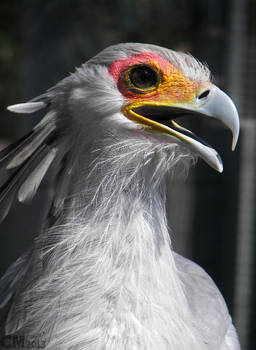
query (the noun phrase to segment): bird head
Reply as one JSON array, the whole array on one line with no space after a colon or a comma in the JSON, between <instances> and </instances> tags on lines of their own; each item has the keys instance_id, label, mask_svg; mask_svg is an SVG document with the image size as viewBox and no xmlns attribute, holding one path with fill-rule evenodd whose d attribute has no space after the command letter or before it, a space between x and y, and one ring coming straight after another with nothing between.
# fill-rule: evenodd
<instances>
[{"instance_id":1,"label":"bird head","mask_svg":"<svg viewBox=\"0 0 256 350\"><path fill-rule=\"evenodd\" d=\"M230 97L211 82L209 69L190 55L153 45L132 43L111 46L102 51L84 64L73 73L44 94L27 103L7 107L11 111L21 113L30 113L47 106L55 113L53 118L58 125L64 125L69 134L74 130L75 135L86 131L86 137L82 136L82 140L95 141L98 132L100 138L103 132L111 130L117 134L123 130L133 130L138 137L143 136L150 140L157 140L161 144L175 144L186 148L193 154L200 157L213 168L219 172L223 170L222 160L216 150L180 123L180 117L187 117L196 116L204 120L215 119L219 120L231 130L233 135L232 147L234 151L239 135L239 117L235 106Z\"/></svg>"},{"instance_id":2,"label":"bird head","mask_svg":"<svg viewBox=\"0 0 256 350\"><path fill-rule=\"evenodd\" d=\"M108 119L125 123L126 127L136 129L150 137L161 136L157 139L165 142L174 143L187 147L193 154L199 156L217 171L222 172L223 166L219 154L209 145L179 123L179 118L185 116L189 119L193 115L206 120L212 118L220 120L232 131L233 136L232 149L234 150L238 139L239 131L239 117L235 105L227 95L211 82L209 69L190 55L151 45L130 43L110 46L90 60L74 73L86 76L87 82L87 88L79 87L73 91L74 99L83 99L90 108L98 111ZM83 103L75 104L80 109ZM75 114L80 115L77 109Z\"/></svg>"},{"instance_id":3,"label":"bird head","mask_svg":"<svg viewBox=\"0 0 256 350\"><path fill-rule=\"evenodd\" d=\"M224 123L233 133L232 150L236 145L239 133L239 120L238 113L232 101L227 95L211 82L209 69L188 54L180 53L153 45L129 43L110 46L85 63L73 73L43 94L26 103L9 106L10 111L18 113L31 113L46 107L48 111L44 118L35 126L31 132L13 145L0 153L0 167L16 170L15 176L3 186L2 197L0 195L0 221L7 215L14 195L17 191L19 201L26 201L34 196L47 170L55 158L60 165L60 189L56 191L55 208L61 208L72 173L72 183L79 183L82 189L84 183L80 179L83 169L87 172L90 165L89 178L92 173L91 179L102 179L95 171L100 169L103 174L106 184L109 184L108 178L113 178L113 174L133 174L129 178L130 183L139 169L152 182L160 183L162 176L180 160L185 160L184 164L189 165L193 155L199 156L213 168L222 173L223 168L221 158L213 148L180 123L180 117L184 116L189 119L192 115L205 120L216 119ZM127 179L122 179L122 184L128 184Z\"/></svg>"}]
</instances>

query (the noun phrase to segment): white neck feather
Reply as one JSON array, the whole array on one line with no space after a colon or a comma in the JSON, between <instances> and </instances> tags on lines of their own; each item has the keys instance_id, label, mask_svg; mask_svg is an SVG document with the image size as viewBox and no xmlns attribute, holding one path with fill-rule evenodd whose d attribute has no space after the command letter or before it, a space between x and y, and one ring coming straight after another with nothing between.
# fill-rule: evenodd
<instances>
[{"instance_id":1,"label":"white neck feather","mask_svg":"<svg viewBox=\"0 0 256 350\"><path fill-rule=\"evenodd\" d=\"M164 349L195 350L206 349L195 336L195 330L171 249L171 244L167 226L165 208L165 177L168 169L172 171L177 163L187 165L191 162L191 156L175 144L163 145L155 144L145 138L140 140L120 141L111 146L105 145L90 165L90 172L83 181L77 179L64 224L53 228L39 239L38 246L44 246L40 253L46 263L43 274L23 297L23 301L30 300L27 319L21 329L23 333L39 334L43 331L50 339L47 349L98 349L115 350L119 349L158 350ZM36 295L32 303L30 295ZM88 174L88 168L83 171Z\"/></svg>"}]
</instances>

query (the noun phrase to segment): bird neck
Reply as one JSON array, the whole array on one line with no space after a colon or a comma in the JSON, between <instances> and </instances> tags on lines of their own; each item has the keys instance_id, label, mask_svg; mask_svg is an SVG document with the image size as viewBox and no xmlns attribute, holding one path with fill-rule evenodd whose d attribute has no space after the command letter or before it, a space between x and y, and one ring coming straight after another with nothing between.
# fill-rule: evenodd
<instances>
[{"instance_id":1,"label":"bird neck","mask_svg":"<svg viewBox=\"0 0 256 350\"><path fill-rule=\"evenodd\" d=\"M72 179L73 186L63 222L53 227L39 238L37 242L41 256L40 260L45 262L43 275L35 282L31 281L30 293L25 293L23 305L33 305L27 308L27 318L24 328L26 333L39 334L44 330L44 334L49 335L49 349L66 347L68 338L70 348L82 349L87 348L112 350L117 349L183 349L180 342L180 331L185 332L190 349L201 349L193 338L189 323L189 309L173 256L167 225L165 205L166 197L165 177L167 169L172 169L179 159L191 160L188 154L186 158L175 145L165 150L163 146L145 141L120 142L114 148L105 146L93 159L87 159L82 163L84 168L74 173L80 176ZM81 182L82 174L87 174ZM31 301L31 294L36 297Z\"/></svg>"},{"instance_id":2,"label":"bird neck","mask_svg":"<svg viewBox=\"0 0 256 350\"><path fill-rule=\"evenodd\" d=\"M80 198L79 203L84 203L85 198L88 204L74 215L76 232L67 233L76 253L72 254L79 263L76 268L78 272L72 274L69 294L73 294L74 299L78 299L82 308L77 316L83 323L88 336L92 330L99 332L100 337L97 341L107 349L130 349L137 345L140 349L165 349L167 343L169 348L178 348L177 340L179 334L171 334L170 325L174 323L174 315L181 313L186 313L186 302L171 250L171 244L167 226L165 203L165 180L163 176L152 182L156 170L153 166L155 159L145 168L131 170L130 164L123 165L122 172L98 175L92 179L88 179L94 191L84 192L84 199ZM82 280L74 282L74 276L79 276ZM115 169L114 164L106 169ZM178 332L178 323L173 331ZM76 224L81 220L81 225ZM167 333L170 339L166 339Z\"/></svg>"},{"instance_id":3,"label":"bird neck","mask_svg":"<svg viewBox=\"0 0 256 350\"><path fill-rule=\"evenodd\" d=\"M62 305L72 304L71 308L65 307L60 310L59 322L55 327L57 333L69 332L69 338L74 339L73 348L79 342L86 346L92 341L96 344L94 348L119 349L178 349L181 344L176 342L180 337L180 328L187 329L188 325L183 321L189 319L187 303L171 249L171 243L167 225L165 205L166 199L165 174L167 168L177 160L178 155L163 152L159 149L152 151L152 145L143 145L144 151L136 145L125 147L122 143L122 151L102 155L90 164L85 188L78 181L74 187L74 200L70 208L66 225L61 228L62 241L55 246L53 259L55 267L61 266L57 279L52 280L51 288L57 296L62 295ZM74 322L81 326L83 337L75 338ZM190 349L201 349L193 346L193 338Z\"/></svg>"}]
</instances>

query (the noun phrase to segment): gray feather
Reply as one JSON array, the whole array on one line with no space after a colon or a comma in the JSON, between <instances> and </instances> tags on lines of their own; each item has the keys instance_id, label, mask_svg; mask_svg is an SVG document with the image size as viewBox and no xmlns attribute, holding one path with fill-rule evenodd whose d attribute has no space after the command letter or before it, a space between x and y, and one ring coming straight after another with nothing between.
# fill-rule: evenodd
<instances>
[{"instance_id":1,"label":"gray feather","mask_svg":"<svg viewBox=\"0 0 256 350\"><path fill-rule=\"evenodd\" d=\"M58 179L55 188L55 194L53 202L52 211L52 215L55 216L59 215L61 209L63 205L65 198L67 195L71 176L74 164L73 163L72 156L71 158L69 154L64 157L62 161L62 165L59 170L58 174L56 178ZM65 152L64 150L63 153Z\"/></svg>"},{"instance_id":2,"label":"gray feather","mask_svg":"<svg viewBox=\"0 0 256 350\"><path fill-rule=\"evenodd\" d=\"M28 265L27 263L31 255L31 250L29 249L11 265L0 280L0 309L6 305L10 298L15 292L19 284L19 283L24 276L27 270Z\"/></svg>"},{"instance_id":3,"label":"gray feather","mask_svg":"<svg viewBox=\"0 0 256 350\"><path fill-rule=\"evenodd\" d=\"M57 152L57 148L52 148L49 152L41 161L32 171L25 181L21 186L18 192L18 199L20 202L24 202L32 199L34 196L44 176L51 164L55 157Z\"/></svg>"},{"instance_id":4,"label":"gray feather","mask_svg":"<svg viewBox=\"0 0 256 350\"><path fill-rule=\"evenodd\" d=\"M36 148L40 146L55 129L55 125L53 122L46 124L41 123L44 119L34 128L34 130L23 137L16 142L8 146L0 152L0 168L7 167L5 168L10 169L20 165L23 162L30 157L32 153L36 150Z\"/></svg>"},{"instance_id":5,"label":"gray feather","mask_svg":"<svg viewBox=\"0 0 256 350\"><path fill-rule=\"evenodd\" d=\"M51 110L45 116L34 128L31 132L16 142L0 152L0 168L4 168L10 170L17 168L14 174L12 172L7 181L0 189L0 221L4 219L8 213L15 196L18 191L18 199L21 203L33 198L42 180L55 157L57 152L64 156L66 152L59 152L63 140L61 137L62 133L60 131L58 137L56 124L57 122L57 116L56 112ZM58 149L53 145L59 144Z\"/></svg>"},{"instance_id":6,"label":"gray feather","mask_svg":"<svg viewBox=\"0 0 256 350\"><path fill-rule=\"evenodd\" d=\"M56 121L57 113L54 111L52 111L50 110L36 126L35 126L33 130L37 130L37 129L42 127L49 123L54 123Z\"/></svg>"},{"instance_id":7,"label":"gray feather","mask_svg":"<svg viewBox=\"0 0 256 350\"><path fill-rule=\"evenodd\" d=\"M1 193L0 204L0 222L4 220L4 219L7 215L9 211L13 201L15 193L15 188L13 187L8 187L4 193Z\"/></svg>"},{"instance_id":8,"label":"gray feather","mask_svg":"<svg viewBox=\"0 0 256 350\"><path fill-rule=\"evenodd\" d=\"M9 160L11 156L13 156L16 151L20 149L24 142L29 142L35 135L35 131L31 131L15 142L12 143L7 146L0 151L0 167L3 168Z\"/></svg>"},{"instance_id":9,"label":"gray feather","mask_svg":"<svg viewBox=\"0 0 256 350\"><path fill-rule=\"evenodd\" d=\"M31 142L26 145L23 145L19 152L16 153L9 162L6 167L6 169L11 169L16 167L20 165L33 154L33 153L43 142L48 136L55 128L55 123L49 123L44 126L44 128L40 130L36 136L31 140Z\"/></svg>"},{"instance_id":10,"label":"gray feather","mask_svg":"<svg viewBox=\"0 0 256 350\"><path fill-rule=\"evenodd\" d=\"M0 222L4 219L8 213L14 198L14 196L19 188L25 180L30 174L36 165L38 161L40 161L49 151L49 147L43 145L38 148L30 159L13 175L7 183L3 185L1 189L0 202Z\"/></svg>"},{"instance_id":11,"label":"gray feather","mask_svg":"<svg viewBox=\"0 0 256 350\"><path fill-rule=\"evenodd\" d=\"M5 335L5 331L6 321L9 312L12 306L12 301L14 297L18 292L30 265L31 258L33 250L29 249L11 265L0 280L0 334L1 336Z\"/></svg>"},{"instance_id":12,"label":"gray feather","mask_svg":"<svg viewBox=\"0 0 256 350\"><path fill-rule=\"evenodd\" d=\"M18 113L23 114L21 113L29 114L39 110L46 107L48 105L44 102L26 102L28 103L24 103L12 105L7 107L8 110L15 113Z\"/></svg>"}]
</instances>

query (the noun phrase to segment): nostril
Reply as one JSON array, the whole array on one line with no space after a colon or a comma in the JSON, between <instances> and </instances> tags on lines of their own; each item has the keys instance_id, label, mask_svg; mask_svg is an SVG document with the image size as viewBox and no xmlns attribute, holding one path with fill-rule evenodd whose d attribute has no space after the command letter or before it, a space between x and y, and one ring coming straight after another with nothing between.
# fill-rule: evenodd
<instances>
[{"instance_id":1,"label":"nostril","mask_svg":"<svg viewBox=\"0 0 256 350\"><path fill-rule=\"evenodd\" d=\"M201 93L198 97L198 99L201 99L207 97L210 92L210 90L205 90L205 91Z\"/></svg>"}]
</instances>

